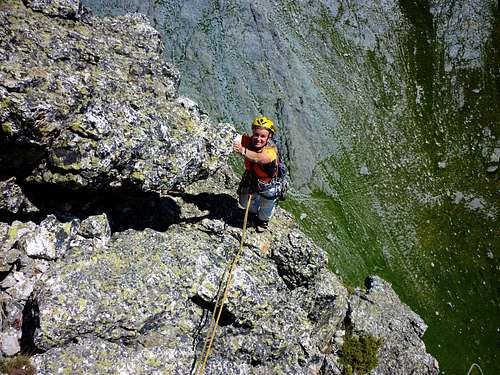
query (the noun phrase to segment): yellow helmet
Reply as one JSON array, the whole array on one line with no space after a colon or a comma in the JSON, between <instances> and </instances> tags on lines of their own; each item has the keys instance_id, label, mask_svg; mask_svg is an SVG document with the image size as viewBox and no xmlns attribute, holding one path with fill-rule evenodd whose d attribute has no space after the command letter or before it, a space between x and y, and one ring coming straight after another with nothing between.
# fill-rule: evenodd
<instances>
[{"instance_id":1,"label":"yellow helmet","mask_svg":"<svg viewBox=\"0 0 500 375\"><path fill-rule=\"evenodd\" d=\"M253 120L252 124L252 128L257 127L263 128L269 130L272 134L276 133L276 128L274 124L269 118L265 117L258 117Z\"/></svg>"}]
</instances>

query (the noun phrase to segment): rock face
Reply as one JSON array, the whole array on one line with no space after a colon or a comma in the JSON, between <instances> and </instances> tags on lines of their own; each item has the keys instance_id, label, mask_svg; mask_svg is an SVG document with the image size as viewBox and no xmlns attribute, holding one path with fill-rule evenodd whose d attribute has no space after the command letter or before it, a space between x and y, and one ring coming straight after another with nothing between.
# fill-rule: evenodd
<instances>
[{"instance_id":1,"label":"rock face","mask_svg":"<svg viewBox=\"0 0 500 375\"><path fill-rule=\"evenodd\" d=\"M85 12L76 1L35 1L0 3L1 34L2 66L0 73L1 119L0 157L4 176L0 222L1 356L12 356L21 351L32 354L39 374L165 374L190 374L200 354L224 270L237 251L242 233L242 211L233 197L238 179L220 162L228 151L233 131L231 125L214 125L190 99L176 97L177 73L158 57L160 45L156 32L139 16L97 19ZM437 374L438 364L426 351L421 339L426 327L420 318L400 301L388 283L374 276L366 292L349 293L337 276L327 269L327 255L300 231L289 214L278 208L267 233L258 235L250 226L206 371L207 374L342 374L343 336L347 328L357 335L373 335L383 340L373 374ZM89 190L103 194L111 189L122 206L123 190L139 192L147 211L124 211L111 222L104 209L87 200ZM49 205L36 213L39 220L4 220L5 212L23 219L41 201L31 202L31 191L58 192L59 208ZM155 210L168 218L160 230L146 216L156 217ZM139 229L128 224L131 214L148 224ZM66 190L50 190L49 185L79 190L77 197Z\"/></svg>"},{"instance_id":2,"label":"rock face","mask_svg":"<svg viewBox=\"0 0 500 375\"><path fill-rule=\"evenodd\" d=\"M366 281L367 291L362 293L357 293L350 297L349 303L350 309L348 316L353 331L359 335L370 335L376 337L384 337L385 341L378 355L380 364L372 373L373 375L390 373L399 374L406 374L409 367L413 368L414 373L422 374L431 373L435 367L435 360L425 353L425 347L420 339L428 327L420 317L409 309L406 305L402 304L390 285L378 277L368 277ZM413 331L411 335L407 334Z\"/></svg>"},{"instance_id":3,"label":"rock face","mask_svg":"<svg viewBox=\"0 0 500 375\"><path fill-rule=\"evenodd\" d=\"M51 2L29 1L26 8L20 1L1 4L0 23L1 27L0 112L0 169L12 173L29 172L27 180L39 183L57 184L76 189L97 189L128 188L134 190L166 192L174 187L182 186L216 168L218 158L230 151L230 142L233 133L230 126L216 126L199 110L177 94L179 73L161 59L162 46L158 33L140 16L127 16L113 19L97 18L82 14L82 22L71 20L81 11L78 2Z\"/></svg>"},{"instance_id":4,"label":"rock face","mask_svg":"<svg viewBox=\"0 0 500 375\"><path fill-rule=\"evenodd\" d=\"M143 231L129 230L112 234L105 215L62 223L51 215L40 224L16 222L2 225L3 259L8 275L1 283L9 317L3 322L2 345L4 355L13 355L24 345L39 353L34 358L39 374L54 374L66 371L79 374L115 372L133 374L167 373L188 374L200 354L220 281L225 268L237 250L241 233L241 211L230 194L235 188L235 179L229 171L221 171L210 179L190 185L185 192L171 196L181 209L179 224L172 225L164 232L147 229ZM347 326L356 334L383 338L384 342L379 352L379 364L372 374L398 373L433 374L438 373L436 361L426 352L421 339L426 327L419 317L399 300L389 284L378 278L372 278L367 292L350 295L335 274L327 270L325 253L302 234L286 212L278 210L268 233L258 235L251 226L221 320L217 339L207 367L207 374L340 374L343 368L339 361L342 351L342 338Z\"/></svg>"},{"instance_id":5,"label":"rock face","mask_svg":"<svg viewBox=\"0 0 500 375\"><path fill-rule=\"evenodd\" d=\"M199 229L202 224L206 229L218 223L207 219L199 225L172 226L165 234L148 230L141 232L129 231L114 235L105 247L88 247L82 252L82 246L77 244L65 261L59 262L40 280L36 292L39 310L40 328L36 331L35 345L48 352L38 357L37 362L42 372L56 373L68 356L75 358L74 363L66 363L64 367L79 366L83 373L88 373L103 363L112 364L110 370L121 372L129 366L130 373L151 373L156 372L189 373L195 357L193 347L199 351L205 335L206 309L213 304L224 268L238 246L239 231L229 229L221 233ZM328 325L327 331L332 335L341 323L347 300L346 291L330 273L315 288L324 288L323 293L314 294L314 289L289 289L271 259L273 250L266 254L250 239L237 270L215 349L209 367L209 373L249 373L255 370L265 373L272 373L273 369L280 367L287 373L307 373L307 367L320 366L324 357L319 349L328 344L329 339L314 332ZM291 252L304 255L310 253L310 266L318 269L324 266L323 254L309 242L303 242L304 248L294 247L291 234L283 231L279 237L269 236L265 244L278 252L285 247ZM339 311L319 324L313 324L308 317L309 310L315 310L316 298L320 301L322 297L329 299L331 312ZM93 360L82 364L78 354L83 351L100 358L97 363Z\"/></svg>"}]
</instances>

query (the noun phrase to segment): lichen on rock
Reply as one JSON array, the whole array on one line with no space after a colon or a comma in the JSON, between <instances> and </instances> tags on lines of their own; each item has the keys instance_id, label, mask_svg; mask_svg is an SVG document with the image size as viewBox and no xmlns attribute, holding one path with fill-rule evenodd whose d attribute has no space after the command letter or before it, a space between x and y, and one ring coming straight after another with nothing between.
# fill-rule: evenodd
<instances>
[{"instance_id":1,"label":"lichen on rock","mask_svg":"<svg viewBox=\"0 0 500 375\"><path fill-rule=\"evenodd\" d=\"M80 10L79 2L53 2L31 1L26 4L42 13L33 12L18 0L1 5L0 22L2 26L0 48L1 53L0 84L0 117L3 125L0 131L0 169L14 172L29 168L33 169L26 179L32 182L62 185L74 189L107 189L118 188L165 193L175 187L182 187L200 177L204 177L218 168L220 157L229 154L234 131L229 124L214 124L204 113L186 107L186 101L176 101L179 76L177 70L162 60L162 45L158 32L151 27L143 16L132 15L115 18L97 18L88 14L80 20L74 20L67 9Z\"/></svg>"}]
</instances>

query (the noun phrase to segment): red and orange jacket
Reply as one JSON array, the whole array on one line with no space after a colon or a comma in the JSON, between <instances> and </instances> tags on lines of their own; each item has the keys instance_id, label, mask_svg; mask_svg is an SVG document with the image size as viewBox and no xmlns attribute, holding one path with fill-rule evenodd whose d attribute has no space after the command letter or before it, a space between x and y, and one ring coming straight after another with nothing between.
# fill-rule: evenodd
<instances>
[{"instance_id":1,"label":"red and orange jacket","mask_svg":"<svg viewBox=\"0 0 500 375\"><path fill-rule=\"evenodd\" d=\"M269 156L272 161L268 163L264 164L253 162L247 158L245 158L245 168L247 172L251 172L260 182L265 183L270 183L277 173L277 162L278 154L276 146L265 146L261 149L257 150L252 146L251 137L243 134L241 144L245 147L252 151L261 153L265 153Z\"/></svg>"}]
</instances>

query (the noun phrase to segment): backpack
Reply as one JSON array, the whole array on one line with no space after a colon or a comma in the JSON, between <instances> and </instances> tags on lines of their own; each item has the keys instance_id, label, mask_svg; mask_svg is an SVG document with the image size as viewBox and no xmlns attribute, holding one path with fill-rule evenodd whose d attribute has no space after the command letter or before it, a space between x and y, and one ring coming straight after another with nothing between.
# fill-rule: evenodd
<instances>
[{"instance_id":1,"label":"backpack","mask_svg":"<svg viewBox=\"0 0 500 375\"><path fill-rule=\"evenodd\" d=\"M289 185L289 180L285 163L281 157L281 153L279 147L276 146L278 150L277 174L274 178L274 182L277 187L277 198L282 201L286 199L286 195Z\"/></svg>"}]
</instances>

